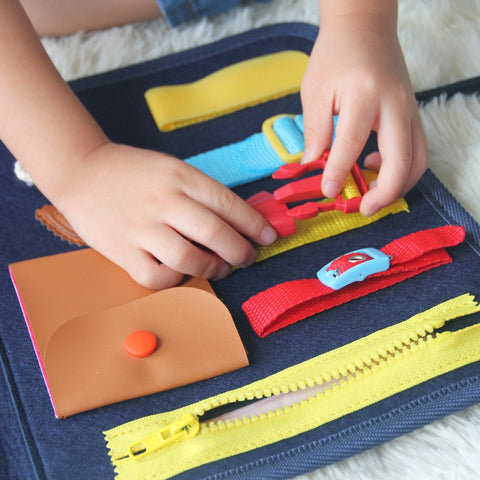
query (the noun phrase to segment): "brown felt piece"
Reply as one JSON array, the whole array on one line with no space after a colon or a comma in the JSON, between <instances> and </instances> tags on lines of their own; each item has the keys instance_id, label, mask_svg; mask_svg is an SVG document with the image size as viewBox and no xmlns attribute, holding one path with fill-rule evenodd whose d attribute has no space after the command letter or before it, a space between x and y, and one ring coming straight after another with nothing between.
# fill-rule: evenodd
<instances>
[{"instance_id":1,"label":"brown felt piece","mask_svg":"<svg viewBox=\"0 0 480 480\"><path fill-rule=\"evenodd\" d=\"M84 246L87 244L78 235L65 217L57 210L55 206L47 204L35 211L35 218L39 221L49 230L56 235L72 244L75 244L80 246Z\"/></svg>"},{"instance_id":2,"label":"brown felt piece","mask_svg":"<svg viewBox=\"0 0 480 480\"><path fill-rule=\"evenodd\" d=\"M248 360L231 315L223 304L215 295L209 283L202 279L190 279L182 286L160 291L149 290L137 284L120 268L92 249L83 250L29 260L10 265L11 272L54 406L56 417L63 417L101 406L183 385L214 376L248 365ZM158 349L146 358L131 357L124 349L124 339L135 330L149 330L158 338Z\"/></svg>"}]
</instances>

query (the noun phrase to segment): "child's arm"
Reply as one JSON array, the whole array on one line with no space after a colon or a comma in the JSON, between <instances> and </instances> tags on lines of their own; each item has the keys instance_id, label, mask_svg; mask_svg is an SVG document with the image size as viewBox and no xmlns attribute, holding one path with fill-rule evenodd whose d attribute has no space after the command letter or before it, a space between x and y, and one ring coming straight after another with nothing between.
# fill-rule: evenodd
<instances>
[{"instance_id":1,"label":"child's arm","mask_svg":"<svg viewBox=\"0 0 480 480\"><path fill-rule=\"evenodd\" d=\"M339 114L336 136L323 177L322 187L324 194L331 197L337 194L349 170L360 154L372 129L377 132L379 152L371 155L366 159L366 165L379 171L378 179L361 203L361 213L369 215L406 193L422 175L428 164L428 152L407 70L397 36L397 0L319 0L320 16L320 30L302 86L302 100L304 116L306 152L303 161L313 160L329 147L332 133L332 114Z\"/></svg>"},{"instance_id":2,"label":"child's arm","mask_svg":"<svg viewBox=\"0 0 480 480\"><path fill-rule=\"evenodd\" d=\"M21 7L16 0L1 0L0 8L0 138L26 169L42 192L61 210L81 237L90 245L122 267L138 282L151 288L163 288L178 283L185 274L213 278L227 275L230 265L246 265L254 262L255 250L246 238L262 244L272 243L277 235L261 216L227 188L177 159L160 153L115 144L110 141L64 82L51 63Z\"/></svg>"},{"instance_id":3,"label":"child's arm","mask_svg":"<svg viewBox=\"0 0 480 480\"><path fill-rule=\"evenodd\" d=\"M161 11L156 0L19 0L35 28L39 36L53 36L68 35L83 30L99 30L121 25L148 20L161 16Z\"/></svg>"}]
</instances>

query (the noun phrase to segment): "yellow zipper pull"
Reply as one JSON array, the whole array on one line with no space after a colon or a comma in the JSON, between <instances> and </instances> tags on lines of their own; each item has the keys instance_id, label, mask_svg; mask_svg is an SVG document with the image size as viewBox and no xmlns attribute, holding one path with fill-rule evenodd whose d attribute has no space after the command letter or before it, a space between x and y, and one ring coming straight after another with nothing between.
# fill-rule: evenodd
<instances>
[{"instance_id":1,"label":"yellow zipper pull","mask_svg":"<svg viewBox=\"0 0 480 480\"><path fill-rule=\"evenodd\" d=\"M196 415L189 414L185 414L177 420L169 425L147 436L140 441L134 444L129 447L128 455L130 458L139 459L143 457L177 442L197 435L200 429L200 423Z\"/></svg>"}]
</instances>

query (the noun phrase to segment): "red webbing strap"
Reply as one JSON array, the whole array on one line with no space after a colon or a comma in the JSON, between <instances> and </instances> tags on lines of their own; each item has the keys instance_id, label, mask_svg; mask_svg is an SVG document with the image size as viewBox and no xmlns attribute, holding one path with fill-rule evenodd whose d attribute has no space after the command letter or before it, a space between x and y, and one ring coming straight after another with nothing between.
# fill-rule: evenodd
<instances>
[{"instance_id":1,"label":"red webbing strap","mask_svg":"<svg viewBox=\"0 0 480 480\"><path fill-rule=\"evenodd\" d=\"M464 240L465 234L463 227L447 226L417 232L393 241L379 250L392 257L389 269L370 276L361 282L356 282L339 290L335 290L322 284L318 279L295 280L277 285L257 294L242 304L242 308L248 318L253 329L260 338L305 318L395 284L425 271L453 261L444 248L457 245Z\"/></svg>"}]
</instances>

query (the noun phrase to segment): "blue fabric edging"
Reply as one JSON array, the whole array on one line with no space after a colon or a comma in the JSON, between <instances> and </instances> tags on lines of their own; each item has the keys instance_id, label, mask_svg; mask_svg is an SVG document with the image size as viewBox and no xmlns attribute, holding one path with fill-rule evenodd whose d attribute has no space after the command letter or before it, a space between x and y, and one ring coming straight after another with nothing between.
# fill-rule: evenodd
<instances>
[{"instance_id":1,"label":"blue fabric edging","mask_svg":"<svg viewBox=\"0 0 480 480\"><path fill-rule=\"evenodd\" d=\"M425 425L427 420L431 422L456 412L460 409L467 408L480 401L480 379L477 375L432 392L407 403L386 413L350 427L322 439L313 441L285 451L277 455L264 457L237 468L201 478L205 480L220 480L233 478L237 480L278 479L290 478L326 466L382 444Z\"/></svg>"},{"instance_id":2,"label":"blue fabric edging","mask_svg":"<svg viewBox=\"0 0 480 480\"><path fill-rule=\"evenodd\" d=\"M480 226L464 208L443 185L431 170L427 170L420 180L417 184L417 188L421 191L425 198L441 217L445 219L450 224L464 225L467 235L466 241L475 252L480 256Z\"/></svg>"},{"instance_id":3,"label":"blue fabric edging","mask_svg":"<svg viewBox=\"0 0 480 480\"><path fill-rule=\"evenodd\" d=\"M17 420L8 425L10 432L7 442L0 442L0 478L13 480L15 478L26 480L30 479L35 480L43 480L46 478L37 452L31 439L31 434L28 430L28 422L23 411L21 409L21 402L19 402L18 395L14 390L15 386L15 382L11 373L8 369L8 363L3 345L0 338L0 415L5 416ZM14 458L18 455L22 455L26 454L28 462L7 462L3 459L10 458ZM1 428L7 428L6 424ZM2 435L7 434L6 430Z\"/></svg>"}]
</instances>

